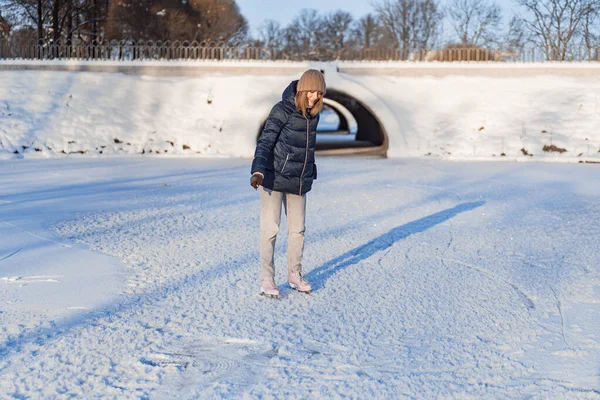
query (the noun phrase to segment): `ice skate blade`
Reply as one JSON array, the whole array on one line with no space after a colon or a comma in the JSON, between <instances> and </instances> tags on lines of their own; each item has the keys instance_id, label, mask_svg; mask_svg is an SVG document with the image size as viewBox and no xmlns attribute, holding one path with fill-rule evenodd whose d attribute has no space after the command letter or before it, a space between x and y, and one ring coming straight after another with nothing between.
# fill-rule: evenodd
<instances>
[{"instance_id":1,"label":"ice skate blade","mask_svg":"<svg viewBox=\"0 0 600 400\"><path fill-rule=\"evenodd\" d=\"M299 288L297 286L293 285L290 284L290 287L294 290L300 293L309 294L313 293L312 292L312 290L304 291L299 290Z\"/></svg>"},{"instance_id":2,"label":"ice skate blade","mask_svg":"<svg viewBox=\"0 0 600 400\"><path fill-rule=\"evenodd\" d=\"M279 299L280 297L279 295L275 295L264 293L266 292L261 292L260 295L265 297L275 299Z\"/></svg>"}]
</instances>

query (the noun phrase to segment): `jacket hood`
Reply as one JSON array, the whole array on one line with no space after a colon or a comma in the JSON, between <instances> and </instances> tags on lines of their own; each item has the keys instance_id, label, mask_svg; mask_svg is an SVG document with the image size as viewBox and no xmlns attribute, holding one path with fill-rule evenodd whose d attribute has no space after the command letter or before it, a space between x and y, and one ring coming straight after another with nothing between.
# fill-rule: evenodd
<instances>
[{"instance_id":1,"label":"jacket hood","mask_svg":"<svg viewBox=\"0 0 600 400\"><path fill-rule=\"evenodd\" d=\"M284 91L282 95L282 100L285 102L290 102L295 108L295 97L299 80L293 80Z\"/></svg>"}]
</instances>

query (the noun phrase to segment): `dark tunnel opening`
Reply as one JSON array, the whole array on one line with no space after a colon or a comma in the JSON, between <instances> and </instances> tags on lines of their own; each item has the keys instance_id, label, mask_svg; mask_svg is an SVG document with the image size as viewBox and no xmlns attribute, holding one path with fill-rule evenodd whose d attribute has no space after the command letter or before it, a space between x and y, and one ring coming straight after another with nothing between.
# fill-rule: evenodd
<instances>
[{"instance_id":1,"label":"dark tunnel opening","mask_svg":"<svg viewBox=\"0 0 600 400\"><path fill-rule=\"evenodd\" d=\"M387 152L387 135L382 125L372 111L357 99L338 90L328 88L325 98L326 107L322 113L317 133L317 141L316 150L319 155L352 155L359 154L385 157ZM263 121L257 136L257 141L264 127L266 121ZM329 112L329 118L323 117Z\"/></svg>"}]
</instances>

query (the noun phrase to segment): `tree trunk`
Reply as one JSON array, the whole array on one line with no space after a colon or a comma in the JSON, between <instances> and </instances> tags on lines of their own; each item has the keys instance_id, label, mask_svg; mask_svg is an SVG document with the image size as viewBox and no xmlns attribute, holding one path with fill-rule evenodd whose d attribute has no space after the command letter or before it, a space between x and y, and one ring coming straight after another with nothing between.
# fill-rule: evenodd
<instances>
[{"instance_id":1,"label":"tree trunk","mask_svg":"<svg viewBox=\"0 0 600 400\"><path fill-rule=\"evenodd\" d=\"M72 1L74 0L67 0L67 15L66 30L67 34L66 36L67 44L70 46L72 39L73 34L72 30L73 26L73 20Z\"/></svg>"},{"instance_id":2,"label":"tree trunk","mask_svg":"<svg viewBox=\"0 0 600 400\"><path fill-rule=\"evenodd\" d=\"M38 45L41 45L44 38L43 23L42 19L43 17L43 5L42 0L37 0L37 19L38 41Z\"/></svg>"},{"instance_id":3,"label":"tree trunk","mask_svg":"<svg viewBox=\"0 0 600 400\"><path fill-rule=\"evenodd\" d=\"M72 31L73 25L72 4L73 0L67 0L67 12L66 33L67 57L72 57L72 37L73 33Z\"/></svg>"},{"instance_id":4,"label":"tree trunk","mask_svg":"<svg viewBox=\"0 0 600 400\"><path fill-rule=\"evenodd\" d=\"M97 18L99 13L98 12L98 0L93 0L92 15L92 33L91 31L92 37L92 58L96 58L97 36Z\"/></svg>"},{"instance_id":5,"label":"tree trunk","mask_svg":"<svg viewBox=\"0 0 600 400\"><path fill-rule=\"evenodd\" d=\"M98 28L97 24L98 12L98 0L93 0L92 17L92 42L94 46L98 43L96 41L97 37L97 32Z\"/></svg>"},{"instance_id":6,"label":"tree trunk","mask_svg":"<svg viewBox=\"0 0 600 400\"><path fill-rule=\"evenodd\" d=\"M54 0L53 11L53 43L56 47L58 44L60 37L59 17L60 1L61 0Z\"/></svg>"}]
</instances>

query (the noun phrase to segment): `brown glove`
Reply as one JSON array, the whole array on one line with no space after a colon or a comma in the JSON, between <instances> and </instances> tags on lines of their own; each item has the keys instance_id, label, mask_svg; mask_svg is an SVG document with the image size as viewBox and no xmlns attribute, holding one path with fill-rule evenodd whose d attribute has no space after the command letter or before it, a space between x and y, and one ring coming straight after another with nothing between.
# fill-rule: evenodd
<instances>
[{"instance_id":1,"label":"brown glove","mask_svg":"<svg viewBox=\"0 0 600 400\"><path fill-rule=\"evenodd\" d=\"M254 173L251 178L250 181L251 186L252 186L256 191L261 184L262 184L263 178L262 174L258 173Z\"/></svg>"}]
</instances>

